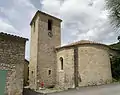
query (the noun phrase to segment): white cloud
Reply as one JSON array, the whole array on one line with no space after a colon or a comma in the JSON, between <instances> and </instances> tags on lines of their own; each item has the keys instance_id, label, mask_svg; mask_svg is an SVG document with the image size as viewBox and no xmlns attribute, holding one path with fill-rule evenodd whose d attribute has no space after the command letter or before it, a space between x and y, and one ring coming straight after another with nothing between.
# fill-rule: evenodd
<instances>
[{"instance_id":1,"label":"white cloud","mask_svg":"<svg viewBox=\"0 0 120 95\"><path fill-rule=\"evenodd\" d=\"M105 43L111 43L116 42L116 37L118 36L119 32L114 32L114 29L111 27L107 16L108 14L107 10L105 10L105 5L104 0L16 0L1 0L0 3L0 31L6 31L4 32L15 34L23 37L27 37L30 38L30 28L29 24L31 20L38 8L41 8L42 11L45 11L55 16L59 17L63 20L62 27L62 44L64 44L79 40L84 39L92 40ZM29 59L30 42L27 43L26 52L26 58Z\"/></svg>"},{"instance_id":2,"label":"white cloud","mask_svg":"<svg viewBox=\"0 0 120 95\"><path fill-rule=\"evenodd\" d=\"M28 38L30 38L30 26L29 24L31 20L37 9L33 5L29 0L11 0L11 2L5 2L6 0L4 1L0 1L0 31L2 31L12 34ZM29 59L29 50L30 46L29 45L29 41L26 46L26 58ZM9 4L9 8L8 6Z\"/></svg>"},{"instance_id":3,"label":"white cloud","mask_svg":"<svg viewBox=\"0 0 120 95\"><path fill-rule=\"evenodd\" d=\"M44 6L42 6L42 10L46 11L53 14L57 16L59 15L59 12L57 11L60 11L60 0L44 0L40 3Z\"/></svg>"},{"instance_id":4,"label":"white cloud","mask_svg":"<svg viewBox=\"0 0 120 95\"><path fill-rule=\"evenodd\" d=\"M18 35L18 31L10 24L6 22L2 19L0 17L0 32L2 32L9 33L14 35Z\"/></svg>"},{"instance_id":5,"label":"white cloud","mask_svg":"<svg viewBox=\"0 0 120 95\"><path fill-rule=\"evenodd\" d=\"M105 43L112 43L116 41L116 37L118 36L118 33L114 32L115 31L111 26L108 19L108 13L106 9L105 11L105 4L104 0L64 0L61 5L60 0L43 0L42 5L43 3L43 5L42 9L45 11L54 15L57 16L56 14L59 14L59 17L61 17L63 19L62 28L62 41L63 43L67 43L79 40L84 39L92 40Z\"/></svg>"}]
</instances>

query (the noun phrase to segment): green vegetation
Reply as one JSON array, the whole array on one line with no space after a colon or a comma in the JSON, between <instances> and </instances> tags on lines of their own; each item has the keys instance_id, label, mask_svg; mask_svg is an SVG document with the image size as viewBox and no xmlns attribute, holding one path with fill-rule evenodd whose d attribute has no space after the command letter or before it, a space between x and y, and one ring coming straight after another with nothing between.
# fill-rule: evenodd
<instances>
[{"instance_id":1,"label":"green vegetation","mask_svg":"<svg viewBox=\"0 0 120 95\"><path fill-rule=\"evenodd\" d=\"M109 11L110 16L109 14L109 16L112 23L114 25L118 27L120 27L120 0L105 0L106 2L106 6Z\"/></svg>"},{"instance_id":2,"label":"green vegetation","mask_svg":"<svg viewBox=\"0 0 120 95\"><path fill-rule=\"evenodd\" d=\"M116 49L120 49L120 42L110 45L111 48Z\"/></svg>"},{"instance_id":3,"label":"green vegetation","mask_svg":"<svg viewBox=\"0 0 120 95\"><path fill-rule=\"evenodd\" d=\"M109 11L109 17L113 26L115 26L115 28L119 29L120 25L120 0L105 0L106 2L106 7ZM120 81L120 56L119 55L117 56L113 56L111 59L111 63L112 75L114 80ZM109 46L114 49L119 49L120 51L120 37L119 35L117 39L119 40L119 42L111 45Z\"/></svg>"},{"instance_id":4,"label":"green vegetation","mask_svg":"<svg viewBox=\"0 0 120 95\"><path fill-rule=\"evenodd\" d=\"M120 56L115 56L111 59L112 65L111 63L112 76L114 79L119 80L120 80Z\"/></svg>"},{"instance_id":5,"label":"green vegetation","mask_svg":"<svg viewBox=\"0 0 120 95\"><path fill-rule=\"evenodd\" d=\"M112 62L111 66L112 74L113 79L117 81L120 81L120 56L114 56L111 58L111 64ZM116 49L120 49L120 42L118 42L118 43L110 45L110 47Z\"/></svg>"}]
</instances>

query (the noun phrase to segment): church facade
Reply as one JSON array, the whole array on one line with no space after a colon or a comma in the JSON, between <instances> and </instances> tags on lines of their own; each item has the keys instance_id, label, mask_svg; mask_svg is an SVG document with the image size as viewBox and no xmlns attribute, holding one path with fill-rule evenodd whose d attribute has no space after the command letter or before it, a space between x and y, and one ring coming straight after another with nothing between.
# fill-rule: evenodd
<instances>
[{"instance_id":1,"label":"church facade","mask_svg":"<svg viewBox=\"0 0 120 95\"><path fill-rule=\"evenodd\" d=\"M99 85L109 83L112 81L111 67L110 63L109 52L107 52L111 49L106 45L90 41L84 40L70 44L65 46L61 46L61 24L62 20L50 15L40 11L37 11L30 24L31 26L31 44L30 54L29 75L29 84L31 89L35 89L36 90L40 88L41 87L41 83L44 83L44 87L48 88L51 87L61 88L63 89L74 88L80 86Z\"/></svg>"}]
</instances>

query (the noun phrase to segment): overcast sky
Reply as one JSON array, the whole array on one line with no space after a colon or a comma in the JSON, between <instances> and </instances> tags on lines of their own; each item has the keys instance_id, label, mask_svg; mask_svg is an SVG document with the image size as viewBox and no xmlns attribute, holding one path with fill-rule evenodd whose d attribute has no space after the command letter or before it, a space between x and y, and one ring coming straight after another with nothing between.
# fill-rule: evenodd
<instances>
[{"instance_id":1,"label":"overcast sky","mask_svg":"<svg viewBox=\"0 0 120 95\"><path fill-rule=\"evenodd\" d=\"M119 33L118 31L116 32L112 26L111 27L108 17L108 13L106 9L105 11L105 4L104 0L0 0L0 31L12 34L17 35L28 38L30 38L30 26L29 24L36 11L39 9L40 10L46 12L62 19L63 20L62 25L62 32L61 30L62 36L62 44L66 44L77 41L85 39L103 43L106 44L110 44L116 42L117 42L117 37ZM26 58L29 59L29 42L27 42L26 51Z\"/></svg>"}]
</instances>

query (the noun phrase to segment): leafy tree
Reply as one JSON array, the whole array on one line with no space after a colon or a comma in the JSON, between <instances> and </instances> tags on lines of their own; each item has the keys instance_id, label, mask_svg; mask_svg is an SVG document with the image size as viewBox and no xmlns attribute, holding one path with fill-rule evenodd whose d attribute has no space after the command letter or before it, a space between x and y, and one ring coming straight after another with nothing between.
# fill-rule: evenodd
<instances>
[{"instance_id":1,"label":"leafy tree","mask_svg":"<svg viewBox=\"0 0 120 95\"><path fill-rule=\"evenodd\" d=\"M118 36L118 39L120 43L120 36Z\"/></svg>"},{"instance_id":2,"label":"leafy tree","mask_svg":"<svg viewBox=\"0 0 120 95\"><path fill-rule=\"evenodd\" d=\"M112 65L111 63L112 76L114 79L119 80L120 78L120 57L116 56L115 56L111 59Z\"/></svg>"},{"instance_id":3,"label":"leafy tree","mask_svg":"<svg viewBox=\"0 0 120 95\"><path fill-rule=\"evenodd\" d=\"M107 8L109 11L110 15L109 16L111 20L112 24L118 27L120 27L120 0L106 0L106 4Z\"/></svg>"}]
</instances>

